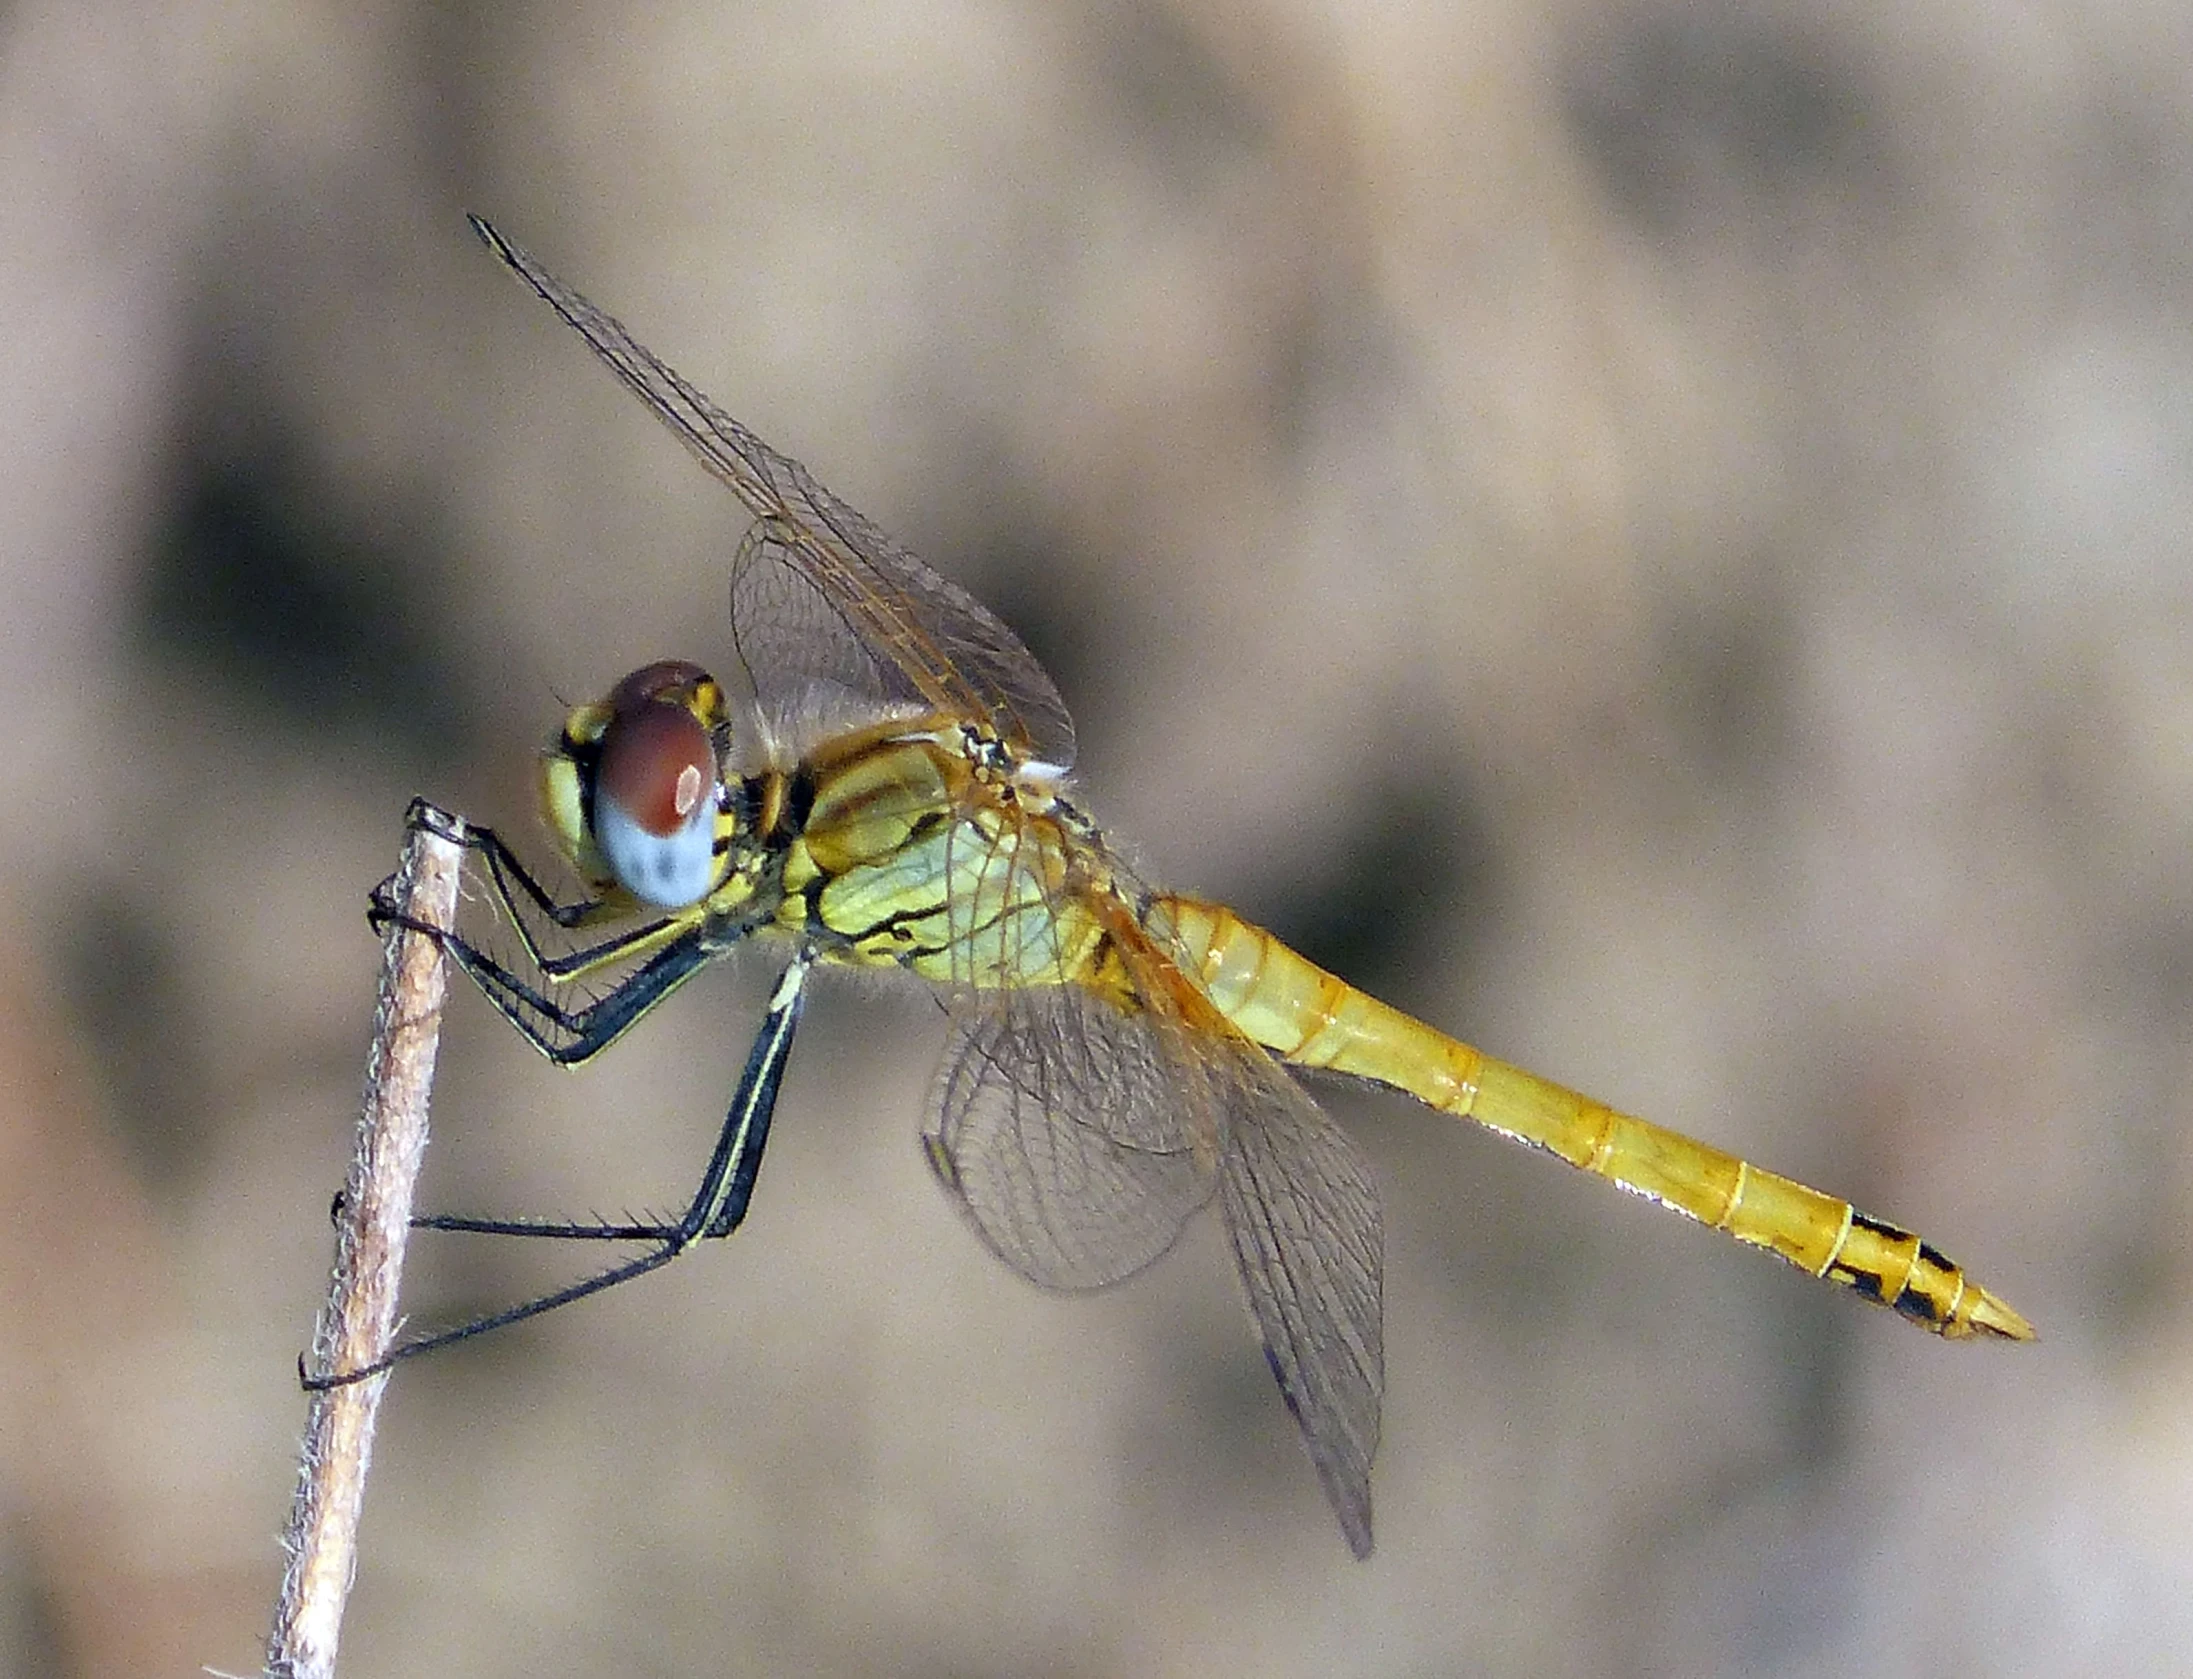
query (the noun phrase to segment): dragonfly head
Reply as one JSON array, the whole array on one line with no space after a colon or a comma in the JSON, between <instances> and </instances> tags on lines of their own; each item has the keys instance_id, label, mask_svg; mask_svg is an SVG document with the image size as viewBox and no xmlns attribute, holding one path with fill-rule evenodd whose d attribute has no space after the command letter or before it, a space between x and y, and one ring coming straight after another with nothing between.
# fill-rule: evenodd
<instances>
[{"instance_id":1,"label":"dragonfly head","mask_svg":"<svg viewBox=\"0 0 2193 1679\"><path fill-rule=\"evenodd\" d=\"M721 780L730 727L723 692L705 670L686 661L660 661L627 674L603 700L575 708L542 759L541 790L545 816L572 865L598 889L619 888L644 905L678 910L699 902L715 887L725 865L718 844L719 814L726 808Z\"/></svg>"}]
</instances>

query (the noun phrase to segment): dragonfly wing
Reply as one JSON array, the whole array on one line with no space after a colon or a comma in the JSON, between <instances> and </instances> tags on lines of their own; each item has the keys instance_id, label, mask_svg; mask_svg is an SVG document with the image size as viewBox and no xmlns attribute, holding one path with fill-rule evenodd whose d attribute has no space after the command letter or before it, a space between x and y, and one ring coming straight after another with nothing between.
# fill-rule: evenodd
<instances>
[{"instance_id":1,"label":"dragonfly wing","mask_svg":"<svg viewBox=\"0 0 2193 1679\"><path fill-rule=\"evenodd\" d=\"M956 1027L932 1097L936 1127L924 1138L930 1162L990 1248L1021 1274L1044 1286L1085 1290L1125 1278L1160 1256L1216 1186L1241 1285L1270 1366L1352 1550L1362 1557L1372 1548L1369 1472L1379 1436L1382 1393L1382 1209L1367 1167L1354 1145L1274 1061L1220 1019L1199 1032L1165 1008L1125 1010L1109 997L1069 984L980 997Z\"/></svg>"},{"instance_id":2,"label":"dragonfly wing","mask_svg":"<svg viewBox=\"0 0 2193 1679\"><path fill-rule=\"evenodd\" d=\"M1378 1441L1383 1381L1381 1298L1383 1235L1380 1202L1366 1165L1352 1143L1293 1080L1246 1044L1233 1089L1222 1094L1228 1120L1219 1173L1221 1203L1241 1282L1272 1370L1354 1554L1367 1557L1372 1547L1370 1468Z\"/></svg>"},{"instance_id":3,"label":"dragonfly wing","mask_svg":"<svg viewBox=\"0 0 2193 1679\"><path fill-rule=\"evenodd\" d=\"M711 406L707 412L773 463L771 482L780 494L779 506L763 511L762 539L743 549L734 579L732 612L739 649L765 707L798 700L779 671L794 675L811 662L872 676L871 694L893 701L918 697L925 705L982 724L1023 751L1064 771L1075 756L1074 724L1053 682L1017 636L969 594L944 578L813 478L799 462L775 453Z\"/></svg>"},{"instance_id":4,"label":"dragonfly wing","mask_svg":"<svg viewBox=\"0 0 2193 1679\"><path fill-rule=\"evenodd\" d=\"M990 995L970 1004L957 1020L932 1095L933 1128L923 1138L930 1163L988 1246L1015 1271L1042 1286L1076 1291L1100 1287L1132 1275L1159 1257L1213 1192L1212 1154L1189 1133L1182 1090L1147 1016L1132 1016L1072 985Z\"/></svg>"},{"instance_id":5,"label":"dragonfly wing","mask_svg":"<svg viewBox=\"0 0 2193 1679\"><path fill-rule=\"evenodd\" d=\"M747 533L733 562L731 588L732 637L761 713L776 732L779 743L795 752L804 742L871 719L877 700L925 712L933 703L898 664L879 657L835 601L799 567L797 539L775 519L763 519Z\"/></svg>"},{"instance_id":6,"label":"dragonfly wing","mask_svg":"<svg viewBox=\"0 0 2193 1679\"><path fill-rule=\"evenodd\" d=\"M797 703L801 668L850 669L874 679L868 696L894 704L916 695L930 707L985 724L1030 755L1063 769L1071 766L1075 742L1070 716L1048 675L1018 638L979 602L918 559L816 480L801 464L764 443L634 338L626 328L476 216L472 224L485 242L585 339L598 357L763 522L767 537L742 556L744 605L760 616L740 621L741 647L758 689ZM818 635L836 644L818 652L792 653L793 632ZM787 658L792 676L780 681L771 665Z\"/></svg>"}]
</instances>

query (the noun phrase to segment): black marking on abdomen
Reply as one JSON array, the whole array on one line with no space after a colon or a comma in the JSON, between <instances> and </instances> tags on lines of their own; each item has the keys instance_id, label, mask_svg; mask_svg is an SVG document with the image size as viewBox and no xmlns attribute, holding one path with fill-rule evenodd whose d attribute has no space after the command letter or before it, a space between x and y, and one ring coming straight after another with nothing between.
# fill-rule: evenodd
<instances>
[{"instance_id":1,"label":"black marking on abdomen","mask_svg":"<svg viewBox=\"0 0 2193 1679\"><path fill-rule=\"evenodd\" d=\"M1946 1303L1938 1300L1915 1287L1907 1287L1893 1304L1893 1310L1910 1320L1930 1327L1937 1326L1946 1321Z\"/></svg>"},{"instance_id":2,"label":"black marking on abdomen","mask_svg":"<svg viewBox=\"0 0 2193 1679\"><path fill-rule=\"evenodd\" d=\"M1938 1327L1947 1321L1954 1307L1956 1295L1946 1301L1916 1285L1922 1269L1931 1268L1933 1275L1952 1278L1961 1277L1960 1269L1932 1245L1922 1240L1918 1247L1918 1263L1914 1267L1912 1284L1907 1285L1893 1306L1900 1315L1929 1326Z\"/></svg>"},{"instance_id":3,"label":"black marking on abdomen","mask_svg":"<svg viewBox=\"0 0 2193 1679\"><path fill-rule=\"evenodd\" d=\"M1885 1295L1885 1279L1877 1273L1838 1263L1830 1267L1827 1274L1830 1279L1848 1287L1865 1298L1877 1304L1887 1303Z\"/></svg>"},{"instance_id":4,"label":"black marking on abdomen","mask_svg":"<svg viewBox=\"0 0 2193 1679\"><path fill-rule=\"evenodd\" d=\"M1878 1304L1888 1304L1885 1275L1876 1270L1839 1260L1829 1266L1825 1274L1832 1280L1849 1287L1867 1299ZM1854 1210L1850 1216L1850 1231L1863 1231L1891 1242L1913 1240L1909 1233L1895 1226Z\"/></svg>"},{"instance_id":5,"label":"black marking on abdomen","mask_svg":"<svg viewBox=\"0 0 2193 1679\"><path fill-rule=\"evenodd\" d=\"M1892 1301L1886 1295L1886 1277L1879 1272L1840 1262L1828 1267L1827 1276L1873 1302L1888 1305L1900 1315L1929 1327L1938 1327L1946 1321L1946 1305L1921 1283L1930 1266L1934 1275L1955 1274L1958 1269L1937 1250L1905 1229L1853 1210L1850 1223L1853 1230L1861 1229L1894 1244L1915 1243L1915 1258L1903 1287Z\"/></svg>"}]
</instances>

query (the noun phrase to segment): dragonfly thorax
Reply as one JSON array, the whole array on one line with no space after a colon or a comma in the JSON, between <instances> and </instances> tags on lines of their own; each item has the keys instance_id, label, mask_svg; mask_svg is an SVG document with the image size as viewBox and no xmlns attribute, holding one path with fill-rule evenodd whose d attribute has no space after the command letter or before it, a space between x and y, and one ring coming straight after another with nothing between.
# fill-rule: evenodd
<instances>
[{"instance_id":1,"label":"dragonfly thorax","mask_svg":"<svg viewBox=\"0 0 2193 1679\"><path fill-rule=\"evenodd\" d=\"M640 903L662 909L682 909L706 897L722 874L718 816L726 808L722 770L729 742L729 724L722 689L699 665L675 660L654 663L628 674L603 700L575 708L541 762L541 791L545 815L564 853L580 874L599 889L619 888Z\"/></svg>"}]
</instances>

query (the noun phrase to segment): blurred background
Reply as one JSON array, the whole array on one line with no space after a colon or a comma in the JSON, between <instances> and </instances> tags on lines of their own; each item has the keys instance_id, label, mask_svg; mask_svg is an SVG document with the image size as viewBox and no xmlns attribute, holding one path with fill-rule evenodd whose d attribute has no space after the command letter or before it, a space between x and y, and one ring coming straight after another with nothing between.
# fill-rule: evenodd
<instances>
[{"instance_id":1,"label":"blurred background","mask_svg":"<svg viewBox=\"0 0 2193 1679\"><path fill-rule=\"evenodd\" d=\"M2041 1326L2037 1348L1947 1347L1789 1270L1401 1100L1331 1096L1387 1188L1389 1396L1375 1559L1351 1563L1241 1316L1216 1228L1110 1295L1047 1298L989 1259L925 1175L913 1137L941 1031L929 1001L885 986L831 986L810 1015L752 1218L736 1240L610 1298L404 1369L388 1399L344 1652L349 1674L2126 1674L2193 1661L2193 1161L2185 1140L2193 961L2193 116L2183 7L1563 0L1548 5L802 0L657 5L18 0L0 18L0 706L0 1673L255 1671L304 1411L293 1368L323 1290L378 961L362 912L416 792L503 827L536 856L531 766L565 707L658 656L731 665L724 599L740 511L470 237L460 211L487 212L741 417L998 609L1045 658L1079 717L1085 800L1155 879L1229 900L1364 985L1491 1050L1916 1226ZM426 1206L574 1215L676 1204L704 1159L770 972L702 981L589 1072L558 1075L466 995L445 1038ZM449 1237L414 1254L414 1321L444 1323L570 1275L578 1260Z\"/></svg>"}]
</instances>

